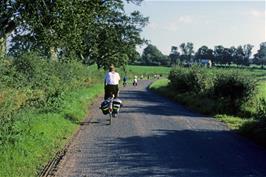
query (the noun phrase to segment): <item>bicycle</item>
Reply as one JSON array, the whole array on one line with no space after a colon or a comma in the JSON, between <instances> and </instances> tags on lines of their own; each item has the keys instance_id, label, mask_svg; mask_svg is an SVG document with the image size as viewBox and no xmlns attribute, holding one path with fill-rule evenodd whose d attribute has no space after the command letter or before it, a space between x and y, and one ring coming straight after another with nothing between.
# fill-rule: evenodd
<instances>
[{"instance_id":1,"label":"bicycle","mask_svg":"<svg viewBox=\"0 0 266 177\"><path fill-rule=\"evenodd\" d=\"M123 87L126 87L127 83L128 82L123 82Z\"/></svg>"},{"instance_id":2,"label":"bicycle","mask_svg":"<svg viewBox=\"0 0 266 177\"><path fill-rule=\"evenodd\" d=\"M108 99L109 103L108 108L109 119L109 123L111 126L112 118L118 118L119 113L120 109L122 106L122 102L121 100L114 97L114 95L111 95L113 96Z\"/></svg>"},{"instance_id":3,"label":"bicycle","mask_svg":"<svg viewBox=\"0 0 266 177\"><path fill-rule=\"evenodd\" d=\"M114 95L111 95L113 96L108 99L109 101L108 109L109 115L109 125L111 125L112 117L114 116L113 113L113 105Z\"/></svg>"},{"instance_id":4,"label":"bicycle","mask_svg":"<svg viewBox=\"0 0 266 177\"><path fill-rule=\"evenodd\" d=\"M136 79L134 79L133 84L133 86L137 86L138 84Z\"/></svg>"},{"instance_id":5,"label":"bicycle","mask_svg":"<svg viewBox=\"0 0 266 177\"><path fill-rule=\"evenodd\" d=\"M117 117L118 117L119 112L121 107L122 107L122 101L119 99L115 98L115 97L112 93L112 96L102 102L101 105L100 109L101 109L104 115L109 115L109 125L111 124L112 120L112 118Z\"/></svg>"}]
</instances>

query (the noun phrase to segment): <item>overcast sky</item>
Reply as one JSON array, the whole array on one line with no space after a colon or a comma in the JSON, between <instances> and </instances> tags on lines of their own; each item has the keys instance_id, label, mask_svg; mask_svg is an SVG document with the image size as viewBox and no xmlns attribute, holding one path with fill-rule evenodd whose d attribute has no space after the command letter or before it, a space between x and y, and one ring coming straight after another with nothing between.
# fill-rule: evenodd
<instances>
[{"instance_id":1,"label":"overcast sky","mask_svg":"<svg viewBox=\"0 0 266 177\"><path fill-rule=\"evenodd\" d=\"M193 42L196 49L203 45L206 45L211 48L220 44L227 47L242 45L249 43L255 46L253 52L256 52L261 42L266 41L265 37L266 33L266 25L265 17L266 13L265 8L265 1L233 1L228 0L224 1L209 0L209 1L196 0L192 1L167 0L144 0L141 6L131 5L126 5L126 11L130 12L134 10L138 10L145 16L149 17L149 25L145 27L142 36L150 41L150 43L155 45L165 54L169 54L172 45L178 46L183 42Z\"/></svg>"}]
</instances>

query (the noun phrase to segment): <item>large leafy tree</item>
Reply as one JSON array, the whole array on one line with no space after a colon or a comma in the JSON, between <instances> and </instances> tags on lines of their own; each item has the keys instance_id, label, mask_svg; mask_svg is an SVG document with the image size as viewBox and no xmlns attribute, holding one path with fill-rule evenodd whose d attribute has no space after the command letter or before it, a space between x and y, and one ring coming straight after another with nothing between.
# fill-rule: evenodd
<instances>
[{"instance_id":1,"label":"large leafy tree","mask_svg":"<svg viewBox=\"0 0 266 177\"><path fill-rule=\"evenodd\" d=\"M243 64L244 65L248 66L250 63L250 61L249 60L252 54L252 50L254 46L250 44L247 44L243 46L244 59Z\"/></svg>"},{"instance_id":2,"label":"large leafy tree","mask_svg":"<svg viewBox=\"0 0 266 177\"><path fill-rule=\"evenodd\" d=\"M144 49L141 59L141 63L145 65L167 65L169 64L169 60L168 57L161 53L161 51L155 46L150 44Z\"/></svg>"},{"instance_id":3,"label":"large leafy tree","mask_svg":"<svg viewBox=\"0 0 266 177\"><path fill-rule=\"evenodd\" d=\"M236 63L237 57L236 58L237 54L237 48L235 46L231 46L229 49L230 53L231 56L229 57L231 58L230 61L232 63Z\"/></svg>"},{"instance_id":4,"label":"large leafy tree","mask_svg":"<svg viewBox=\"0 0 266 177\"><path fill-rule=\"evenodd\" d=\"M96 62L99 68L108 66L111 63L118 65L125 65L130 59L132 63L132 58L136 58L136 46L145 42L145 40L140 37L140 33L142 29L147 23L148 19L143 17L138 11L132 12L129 16L124 12L123 5L123 1L107 1L102 8L103 13L99 14L98 19L96 25L99 27L96 36L92 39L97 39L92 41L91 38L88 38L86 54L86 59L92 62ZM93 47L97 50L92 50ZM115 8L108 8L110 7L117 7Z\"/></svg>"},{"instance_id":5,"label":"large leafy tree","mask_svg":"<svg viewBox=\"0 0 266 177\"><path fill-rule=\"evenodd\" d=\"M49 54L52 59L57 57L57 54L60 53L61 58L68 56L78 57L86 63L97 63L98 68L105 67L111 63L122 65L126 63L129 59L136 56L136 45L141 44L146 41L139 36L142 29L147 23L148 19L143 17L140 13L136 11L129 15L124 12L124 3L131 3L140 4L142 0L129 0L125 1L119 0L93 0L84 2L83 0L36 0L34 4L29 0L18 0L13 2L21 4L23 10L18 13L19 18L19 22L16 26L16 33L13 39L13 45L11 49L11 53L15 54L20 52L36 50L40 51L45 55Z\"/></svg>"},{"instance_id":6,"label":"large leafy tree","mask_svg":"<svg viewBox=\"0 0 266 177\"><path fill-rule=\"evenodd\" d=\"M170 65L176 65L179 57L180 55L180 53L178 51L178 47L176 46L172 46L171 48L171 52L169 56L170 60Z\"/></svg>"},{"instance_id":7,"label":"large leafy tree","mask_svg":"<svg viewBox=\"0 0 266 177\"><path fill-rule=\"evenodd\" d=\"M260 47L256 54L255 53L254 57L256 63L261 65L263 67L265 64L266 66L266 42L264 42L260 44Z\"/></svg>"},{"instance_id":8,"label":"large leafy tree","mask_svg":"<svg viewBox=\"0 0 266 177\"><path fill-rule=\"evenodd\" d=\"M221 45L217 45L219 46L215 46L214 49L214 62L218 64L221 64L224 57L223 58L224 51L224 47Z\"/></svg>"},{"instance_id":9,"label":"large leafy tree","mask_svg":"<svg viewBox=\"0 0 266 177\"><path fill-rule=\"evenodd\" d=\"M238 65L242 65L244 62L245 55L244 52L243 45L242 47L241 45L237 47L235 57L236 58L235 63Z\"/></svg>"},{"instance_id":10,"label":"large leafy tree","mask_svg":"<svg viewBox=\"0 0 266 177\"><path fill-rule=\"evenodd\" d=\"M5 0L1 0L0 7L0 55L5 55L6 51L6 43L7 37L16 27L16 20L18 15L17 15L20 11L20 1Z\"/></svg>"},{"instance_id":11,"label":"large leafy tree","mask_svg":"<svg viewBox=\"0 0 266 177\"><path fill-rule=\"evenodd\" d=\"M186 61L190 62L192 58L192 56L194 52L193 47L193 43L189 42L188 43L184 43L180 44L181 53L180 58L181 62Z\"/></svg>"},{"instance_id":12,"label":"large leafy tree","mask_svg":"<svg viewBox=\"0 0 266 177\"><path fill-rule=\"evenodd\" d=\"M201 46L195 54L195 59L199 61L199 60L203 59L207 59L213 61L214 57L213 50L208 48L207 46L202 46L202 48Z\"/></svg>"},{"instance_id":13,"label":"large leafy tree","mask_svg":"<svg viewBox=\"0 0 266 177\"><path fill-rule=\"evenodd\" d=\"M85 3L80 0L77 1L73 0L63 1L65 0L36 0L35 3L30 2L30 0L23 0L23 10L20 14L22 21L17 28L21 29L20 33L16 32L16 36L20 36L20 39L25 38L24 42L25 41L31 41L34 47L39 46L39 49L49 51L51 58L56 58L57 48L67 54L79 52L79 50L82 50L82 46L87 27L90 29L90 25L95 18L94 12L96 12L95 1L90 1ZM20 42L18 38L14 38L13 43ZM32 50L33 48L27 49ZM33 38L34 40L30 40Z\"/></svg>"}]
</instances>

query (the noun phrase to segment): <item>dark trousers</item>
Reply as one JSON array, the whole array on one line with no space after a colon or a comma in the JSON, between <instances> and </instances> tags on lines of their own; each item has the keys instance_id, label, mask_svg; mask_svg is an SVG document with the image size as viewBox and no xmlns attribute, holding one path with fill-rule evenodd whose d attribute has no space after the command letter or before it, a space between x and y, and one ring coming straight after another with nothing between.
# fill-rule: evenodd
<instances>
[{"instance_id":1,"label":"dark trousers","mask_svg":"<svg viewBox=\"0 0 266 177\"><path fill-rule=\"evenodd\" d=\"M112 97L113 94L115 99L116 98L117 98L118 93L119 89L118 90L118 85L106 85L105 88L105 94L104 98L105 100L111 97Z\"/></svg>"}]
</instances>

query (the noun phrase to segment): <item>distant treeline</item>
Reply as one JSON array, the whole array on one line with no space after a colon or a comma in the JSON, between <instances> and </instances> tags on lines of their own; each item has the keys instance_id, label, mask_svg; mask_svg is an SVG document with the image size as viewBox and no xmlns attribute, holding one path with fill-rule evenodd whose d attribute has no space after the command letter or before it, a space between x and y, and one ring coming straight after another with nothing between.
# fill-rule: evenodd
<instances>
[{"instance_id":1,"label":"distant treeline","mask_svg":"<svg viewBox=\"0 0 266 177\"><path fill-rule=\"evenodd\" d=\"M188 63L201 63L202 60L211 60L213 64L225 65L229 65L234 64L240 66L248 66L251 64L261 65L263 67L266 63L266 42L262 42L259 49L256 54L252 55L252 50L254 46L250 44L242 45L235 47L233 46L229 48L225 47L221 45L216 46L212 49L205 46L200 47L197 51L194 51L194 47L193 43L187 42L189 43L182 43L179 47L175 46L171 46L171 51L169 55L165 55L155 46L150 44L144 49L143 53L135 63L135 64L154 65L162 65L167 66Z\"/></svg>"}]
</instances>

